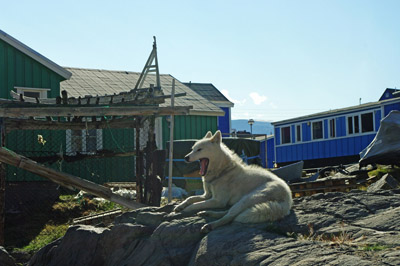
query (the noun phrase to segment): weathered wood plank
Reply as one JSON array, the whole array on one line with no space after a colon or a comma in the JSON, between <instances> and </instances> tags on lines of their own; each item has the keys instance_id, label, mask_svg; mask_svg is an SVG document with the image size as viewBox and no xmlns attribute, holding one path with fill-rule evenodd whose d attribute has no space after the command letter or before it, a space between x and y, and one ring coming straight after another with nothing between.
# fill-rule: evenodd
<instances>
[{"instance_id":1,"label":"weathered wood plank","mask_svg":"<svg viewBox=\"0 0 400 266\"><path fill-rule=\"evenodd\" d=\"M13 102L22 104L37 104L54 105L63 103L65 105L79 105L83 104L88 105L99 105L120 104L122 103L127 104L138 105L145 104L150 105L152 104L157 105L165 102L165 99L171 98L171 95L165 95L160 91L155 92L148 89L149 90L122 92L116 95L92 96L86 96L82 99L81 97L77 98L73 97L68 97L66 91L62 91L62 98L61 96L57 102L57 98L36 98L24 96L13 91L10 92L10 94L14 100L9 100L5 99L1 102ZM181 93L174 95L178 97L186 96L186 93Z\"/></svg>"},{"instance_id":2,"label":"weathered wood plank","mask_svg":"<svg viewBox=\"0 0 400 266\"><path fill-rule=\"evenodd\" d=\"M95 116L99 117L104 116L138 116L161 115L184 115L189 113L189 109L194 108L191 106L185 106L170 108L172 107L139 106L120 106L102 107L98 106L94 107L72 107L64 106L62 107L40 107L42 108L34 107L6 107L0 108L0 117L15 118L38 117L46 117L44 116L56 117L61 116L61 117L84 116L90 117Z\"/></svg>"},{"instance_id":3,"label":"weathered wood plank","mask_svg":"<svg viewBox=\"0 0 400 266\"><path fill-rule=\"evenodd\" d=\"M48 128L52 130L65 130L69 129L73 130L92 129L104 129L111 128L115 129L126 128L135 128L135 121L130 118L124 118L107 120L88 122L77 121L77 122L58 121L52 120L53 121L48 121L29 119L17 119L5 119L5 123L7 131L7 133L14 130L27 130L44 129Z\"/></svg>"},{"instance_id":4,"label":"weathered wood plank","mask_svg":"<svg viewBox=\"0 0 400 266\"><path fill-rule=\"evenodd\" d=\"M117 194L115 194L108 188L80 178L66 173L59 172L53 169L44 166L34 161L20 155L10 150L4 148L0 148L0 161L17 167L39 175L63 186L69 187L73 187L103 198L121 205L131 209L135 209L147 206L146 205L127 199Z\"/></svg>"}]
</instances>

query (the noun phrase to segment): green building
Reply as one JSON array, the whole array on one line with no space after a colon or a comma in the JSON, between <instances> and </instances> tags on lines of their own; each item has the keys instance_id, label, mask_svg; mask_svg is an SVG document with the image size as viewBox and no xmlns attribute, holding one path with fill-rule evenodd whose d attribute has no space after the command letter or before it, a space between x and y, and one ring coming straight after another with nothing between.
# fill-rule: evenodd
<instances>
[{"instance_id":1,"label":"green building","mask_svg":"<svg viewBox=\"0 0 400 266\"><path fill-rule=\"evenodd\" d=\"M66 90L69 97L77 97L111 95L130 90L134 87L141 73L136 72L99 70L93 69L69 68L61 67L4 32L0 30L0 98L10 98L11 89L28 97L47 98L54 98L60 96L60 91ZM101 151L119 151L124 154L135 150L135 129L129 129L54 130L53 130L35 130L13 131L6 135L6 147L28 157L39 158L50 157L56 155L92 154ZM176 83L175 94L187 93L185 96L175 98L175 106L193 106L188 116L175 116L174 139L197 139L203 137L208 130L215 132L218 128L218 117L226 114L214 104L175 79ZM133 155L124 157L88 159L71 162L60 161L50 164L54 168L99 183L122 181L132 181L135 174L135 161ZM155 137L158 149L165 149L169 137L169 117L155 117ZM39 177L14 167L7 166L7 181L27 181L44 180ZM171 94L173 76L169 75L160 75L161 87L165 95ZM149 133L145 126L140 132L140 147L145 149ZM151 84L156 84L156 79L154 75L148 75L143 86L149 88ZM161 106L171 106L170 99L166 100ZM37 140L39 136L43 137L45 144ZM97 116L85 119L102 119Z\"/></svg>"}]
</instances>

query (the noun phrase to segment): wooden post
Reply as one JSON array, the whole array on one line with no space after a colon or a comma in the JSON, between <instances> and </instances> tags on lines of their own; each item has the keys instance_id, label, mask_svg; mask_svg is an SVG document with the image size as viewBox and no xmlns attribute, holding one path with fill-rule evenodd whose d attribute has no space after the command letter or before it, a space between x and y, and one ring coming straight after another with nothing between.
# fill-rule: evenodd
<instances>
[{"instance_id":1,"label":"wooden post","mask_svg":"<svg viewBox=\"0 0 400 266\"><path fill-rule=\"evenodd\" d=\"M140 128L142 125L140 116L135 118L136 122L136 126L135 133L136 140L135 144L136 148L136 201L140 203L144 202L143 201L143 194L142 177L143 173L142 169L143 159L142 153L140 149Z\"/></svg>"},{"instance_id":2,"label":"wooden post","mask_svg":"<svg viewBox=\"0 0 400 266\"><path fill-rule=\"evenodd\" d=\"M6 174L6 167L4 163L0 163L0 246L4 246L5 242L5 194ZM6 118L0 118L1 143L0 147L4 147L5 145L5 126L4 119Z\"/></svg>"},{"instance_id":3,"label":"wooden post","mask_svg":"<svg viewBox=\"0 0 400 266\"><path fill-rule=\"evenodd\" d=\"M170 203L172 199L172 184L173 156L173 150L174 130L174 116L175 115L171 114L170 118L170 136L169 155L169 165L168 184L168 202ZM173 79L172 82L171 102L171 107L173 110L174 106L175 86L175 79Z\"/></svg>"},{"instance_id":4,"label":"wooden post","mask_svg":"<svg viewBox=\"0 0 400 266\"><path fill-rule=\"evenodd\" d=\"M110 201L114 202L131 209L135 209L145 207L145 205L133 201L114 193L108 188L66 173L63 173L50 168L44 166L36 162L5 148L1 147L0 150L0 161L17 167L28 171L46 178L54 182L66 187L70 187L77 188L89 193L103 198Z\"/></svg>"}]
</instances>

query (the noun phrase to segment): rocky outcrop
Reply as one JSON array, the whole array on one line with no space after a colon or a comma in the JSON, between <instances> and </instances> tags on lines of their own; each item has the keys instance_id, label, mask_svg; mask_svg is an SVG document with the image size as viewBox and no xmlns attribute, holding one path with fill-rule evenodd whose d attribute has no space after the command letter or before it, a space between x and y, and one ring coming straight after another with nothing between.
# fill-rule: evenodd
<instances>
[{"instance_id":1,"label":"rocky outcrop","mask_svg":"<svg viewBox=\"0 0 400 266\"><path fill-rule=\"evenodd\" d=\"M394 189L400 186L400 183L394 177L389 174L385 174L385 175L381 177L378 181L370 185L367 190L369 192L376 192L383 189Z\"/></svg>"},{"instance_id":2,"label":"rocky outcrop","mask_svg":"<svg viewBox=\"0 0 400 266\"><path fill-rule=\"evenodd\" d=\"M400 200L400 189L387 191L367 192L354 190L348 193L335 192L294 199L294 207L290 215L278 222L250 225L235 223L218 228L207 234L200 233L200 229L208 219L193 215L171 214L172 204L161 208L146 208L124 214L117 218L112 226L108 227L83 225L70 227L65 236L40 250L32 258L28 265L169 265L321 265L400 265Z\"/></svg>"}]
</instances>

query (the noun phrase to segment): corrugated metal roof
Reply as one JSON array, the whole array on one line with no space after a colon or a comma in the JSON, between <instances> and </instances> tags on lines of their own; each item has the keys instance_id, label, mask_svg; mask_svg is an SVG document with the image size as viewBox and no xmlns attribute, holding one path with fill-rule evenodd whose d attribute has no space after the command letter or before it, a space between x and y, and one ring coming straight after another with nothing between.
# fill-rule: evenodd
<instances>
[{"instance_id":1,"label":"corrugated metal roof","mask_svg":"<svg viewBox=\"0 0 400 266\"><path fill-rule=\"evenodd\" d=\"M99 95L110 95L130 90L134 88L140 75L140 72L116 71L93 69L73 68L67 67L65 68L72 73L72 77L68 80L61 82L60 89L68 91L68 96L75 97L90 95L94 96ZM186 96L175 98L175 106L193 106L193 108L190 112L190 114L197 115L220 116L224 115L224 112L218 107L183 84L178 80L176 79L175 90L176 94L185 92ZM171 94L173 77L168 74L162 74L160 77L161 86L165 95ZM143 86L148 87L152 84L156 84L156 76L148 74ZM170 106L170 99L166 99L165 103L159 106Z\"/></svg>"},{"instance_id":2,"label":"corrugated metal roof","mask_svg":"<svg viewBox=\"0 0 400 266\"><path fill-rule=\"evenodd\" d=\"M40 63L56 73L66 79L68 79L71 77L71 73L62 67L58 65L44 56L29 47L1 30L0 31L0 39L22 52L36 61Z\"/></svg>"},{"instance_id":3,"label":"corrugated metal roof","mask_svg":"<svg viewBox=\"0 0 400 266\"><path fill-rule=\"evenodd\" d=\"M233 108L233 103L228 100L213 84L209 83L195 83L189 82L191 83L182 83L184 84L205 98L211 101L216 102L225 103L231 105Z\"/></svg>"},{"instance_id":4,"label":"corrugated metal roof","mask_svg":"<svg viewBox=\"0 0 400 266\"><path fill-rule=\"evenodd\" d=\"M400 102L400 98L394 98L386 100L380 101L367 103L349 107L338 109L331 110L303 116L290 119L273 122L271 124L275 126L278 125L290 123L293 123L305 120L310 120L324 117L335 116L348 113L361 111L366 110L373 108L379 107L383 104L385 104L393 102Z\"/></svg>"}]
</instances>

